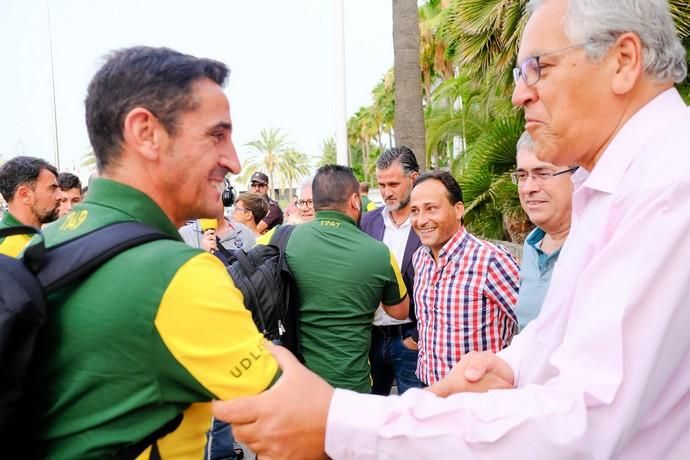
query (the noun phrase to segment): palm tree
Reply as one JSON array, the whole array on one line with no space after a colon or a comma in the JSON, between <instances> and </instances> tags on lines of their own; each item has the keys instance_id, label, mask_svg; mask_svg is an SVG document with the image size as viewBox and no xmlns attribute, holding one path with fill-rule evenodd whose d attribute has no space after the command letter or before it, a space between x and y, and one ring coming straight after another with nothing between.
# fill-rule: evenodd
<instances>
[{"instance_id":1,"label":"palm tree","mask_svg":"<svg viewBox=\"0 0 690 460\"><path fill-rule=\"evenodd\" d=\"M392 68L390 69L372 91L373 103L373 110L380 115L380 121L379 132L377 137L381 150L383 150L383 142L382 140L383 134L387 134L389 147L393 145L392 139L392 135L394 123L395 105L394 84L395 86L395 75Z\"/></svg>"},{"instance_id":2,"label":"palm tree","mask_svg":"<svg viewBox=\"0 0 690 460\"><path fill-rule=\"evenodd\" d=\"M245 144L251 148L253 155L244 162L243 171L238 180L242 183L246 183L251 175L258 170L268 174L271 188L292 187L294 181L308 174L311 168L310 161L306 155L293 149L286 136L277 128L261 129L260 138Z\"/></svg>"},{"instance_id":3,"label":"palm tree","mask_svg":"<svg viewBox=\"0 0 690 460\"><path fill-rule=\"evenodd\" d=\"M405 145L411 148L416 154L419 164L422 169L426 167L424 119L422 104L422 91L420 61L420 48L419 15L416 0L393 0L393 33L395 82L395 135L396 145Z\"/></svg>"},{"instance_id":4,"label":"palm tree","mask_svg":"<svg viewBox=\"0 0 690 460\"><path fill-rule=\"evenodd\" d=\"M509 174L515 167L515 144L523 129L521 117L516 114L512 117L493 120L484 125L479 136L468 149L467 154L454 162L452 170L462 188L466 212L466 224L471 231L490 239L508 240L521 244L532 226L520 205L516 187L511 181Z\"/></svg>"},{"instance_id":5,"label":"palm tree","mask_svg":"<svg viewBox=\"0 0 690 460\"><path fill-rule=\"evenodd\" d=\"M81 160L81 166L87 167L90 169L95 169L96 167L96 159L95 154L92 148L90 148L87 152L82 155Z\"/></svg>"},{"instance_id":6,"label":"palm tree","mask_svg":"<svg viewBox=\"0 0 690 460\"><path fill-rule=\"evenodd\" d=\"M337 162L336 145L334 137L329 137L323 141L321 146L322 154L320 159L317 164L318 168L319 167L331 164L336 164Z\"/></svg>"}]
</instances>

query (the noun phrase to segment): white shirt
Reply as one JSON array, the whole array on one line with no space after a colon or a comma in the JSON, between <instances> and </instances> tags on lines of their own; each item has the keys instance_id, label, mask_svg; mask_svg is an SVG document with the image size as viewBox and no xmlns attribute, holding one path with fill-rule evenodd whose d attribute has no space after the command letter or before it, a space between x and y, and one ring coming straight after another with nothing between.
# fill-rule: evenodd
<instances>
[{"instance_id":1,"label":"white shirt","mask_svg":"<svg viewBox=\"0 0 690 460\"><path fill-rule=\"evenodd\" d=\"M461 393L444 399L414 388L399 397L381 397L336 390L330 406L326 438L326 452L335 459L428 458L489 459L687 459L690 455L690 222L690 112L675 89L668 90L643 107L620 130L590 173L581 169L574 175L573 218L571 230L556 266L542 313L499 354L514 370L516 388L479 394Z\"/></svg>"},{"instance_id":2,"label":"white shirt","mask_svg":"<svg viewBox=\"0 0 690 460\"><path fill-rule=\"evenodd\" d=\"M411 229L411 220L409 214L405 221L398 226L394 223L391 217L390 211L385 206L382 212L382 216L385 228L382 242L388 247L395 257L400 270L402 271L402 266L405 249ZM375 312L373 324L377 326L386 325L393 325L409 323L411 319L399 320L389 316L380 305Z\"/></svg>"}]
</instances>

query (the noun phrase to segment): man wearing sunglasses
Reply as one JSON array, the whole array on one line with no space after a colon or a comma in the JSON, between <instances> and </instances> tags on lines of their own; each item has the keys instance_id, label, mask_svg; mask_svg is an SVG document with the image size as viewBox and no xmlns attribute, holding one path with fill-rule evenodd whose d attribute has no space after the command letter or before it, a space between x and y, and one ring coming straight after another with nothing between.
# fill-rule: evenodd
<instances>
[{"instance_id":1,"label":"man wearing sunglasses","mask_svg":"<svg viewBox=\"0 0 690 460\"><path fill-rule=\"evenodd\" d=\"M269 179L266 174L256 171L258 172L253 173L250 179L250 191L266 197L269 207L269 213L258 223L257 228L260 233L264 233L276 226L283 223L283 213L277 201L271 199L268 193L269 191Z\"/></svg>"},{"instance_id":2,"label":"man wearing sunglasses","mask_svg":"<svg viewBox=\"0 0 690 460\"><path fill-rule=\"evenodd\" d=\"M551 280L551 276L562 246L567 238L571 226L572 175L578 167L564 168L539 160L534 152L534 144L528 132L524 132L518 140L516 161L517 169L511 175L511 179L517 187L521 205L530 220L536 227L527 237L524 244L520 272L520 282L519 295L516 310L520 331L538 315Z\"/></svg>"}]
</instances>

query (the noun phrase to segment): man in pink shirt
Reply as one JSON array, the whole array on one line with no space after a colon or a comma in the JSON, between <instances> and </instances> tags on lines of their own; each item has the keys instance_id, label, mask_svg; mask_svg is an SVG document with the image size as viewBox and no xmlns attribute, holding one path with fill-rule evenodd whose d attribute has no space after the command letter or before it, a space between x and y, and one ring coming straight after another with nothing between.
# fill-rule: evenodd
<instances>
[{"instance_id":1,"label":"man in pink shirt","mask_svg":"<svg viewBox=\"0 0 690 460\"><path fill-rule=\"evenodd\" d=\"M572 226L555 269L542 313L503 352L467 355L446 378L426 391L413 389L398 397L360 395L332 388L300 367L284 350L275 350L284 374L274 387L257 397L216 404L216 414L233 422L237 435L265 458L313 458L327 453L331 458L469 458L686 459L690 450L690 295L690 111L672 85L687 76L686 53L677 37L666 0L532 0L518 53L513 103L525 110L526 128L535 142L535 153L540 160L563 167L575 164ZM510 389L473 393L494 387Z\"/></svg>"}]
</instances>

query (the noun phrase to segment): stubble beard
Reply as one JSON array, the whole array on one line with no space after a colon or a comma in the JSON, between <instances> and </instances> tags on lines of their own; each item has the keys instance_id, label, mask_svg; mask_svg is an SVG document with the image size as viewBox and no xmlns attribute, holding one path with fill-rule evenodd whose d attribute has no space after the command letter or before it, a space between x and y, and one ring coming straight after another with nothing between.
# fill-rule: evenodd
<instances>
[{"instance_id":1,"label":"stubble beard","mask_svg":"<svg viewBox=\"0 0 690 460\"><path fill-rule=\"evenodd\" d=\"M53 210L45 213L39 213L36 209L32 210L34 215L41 224L45 224L50 223L56 221L59 217L59 212L60 208L58 204Z\"/></svg>"}]
</instances>

